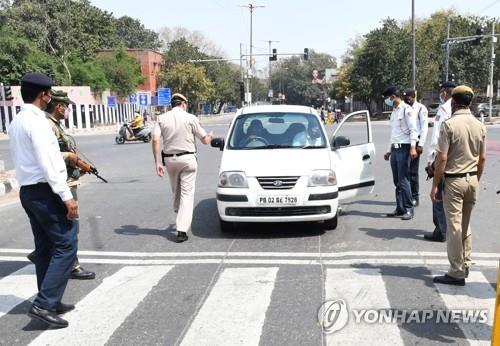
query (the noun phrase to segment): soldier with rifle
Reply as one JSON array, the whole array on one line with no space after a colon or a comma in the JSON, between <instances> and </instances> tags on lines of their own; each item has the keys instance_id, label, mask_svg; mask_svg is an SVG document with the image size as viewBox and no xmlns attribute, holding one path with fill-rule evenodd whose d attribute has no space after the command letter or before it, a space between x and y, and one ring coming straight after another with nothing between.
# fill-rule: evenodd
<instances>
[{"instance_id":1,"label":"soldier with rifle","mask_svg":"<svg viewBox=\"0 0 500 346\"><path fill-rule=\"evenodd\" d=\"M46 116L57 139L62 156L66 165L68 178L67 182L74 200L77 201L77 187L79 184L79 178L82 173L92 173L105 182L106 180L100 177L95 167L87 162L79 158L75 145L70 136L66 134L64 129L59 122L62 120L67 119L70 113L68 106L74 104L68 97L66 92L53 90L51 102L47 105L46 112ZM77 257L76 257L70 277L71 279L88 280L95 278L95 273L82 268ZM28 257L31 261L35 253L32 253ZM79 228L79 222L76 218L77 231Z\"/></svg>"}]
</instances>

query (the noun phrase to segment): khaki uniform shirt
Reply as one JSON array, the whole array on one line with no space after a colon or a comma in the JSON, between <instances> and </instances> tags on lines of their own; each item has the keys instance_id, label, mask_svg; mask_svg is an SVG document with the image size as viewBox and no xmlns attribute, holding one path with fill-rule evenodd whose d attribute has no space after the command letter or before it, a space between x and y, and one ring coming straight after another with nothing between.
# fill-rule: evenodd
<instances>
[{"instance_id":1,"label":"khaki uniform shirt","mask_svg":"<svg viewBox=\"0 0 500 346\"><path fill-rule=\"evenodd\" d=\"M50 114L46 112L46 116L57 139L61 153L66 164L67 171L68 177L67 182L69 187L77 186L79 183L80 170L77 167L69 166L67 162L68 157L67 153L72 151L73 147L73 144L70 139L67 135L57 119L56 119Z\"/></svg>"},{"instance_id":2,"label":"khaki uniform shirt","mask_svg":"<svg viewBox=\"0 0 500 346\"><path fill-rule=\"evenodd\" d=\"M480 154L485 150L486 127L480 121L473 116L469 109L463 109L455 112L452 116L442 124L438 142L437 152L447 152L447 161L445 169L445 173L450 174L477 172L477 166Z\"/></svg>"},{"instance_id":3,"label":"khaki uniform shirt","mask_svg":"<svg viewBox=\"0 0 500 346\"><path fill-rule=\"evenodd\" d=\"M196 148L195 137L199 138L200 140L208 134L202 127L197 117L183 110L179 107L176 107L168 112L160 115L154 129L154 136L161 136L163 139L163 150L165 154L177 154L185 152L196 152Z\"/></svg>"}]
</instances>

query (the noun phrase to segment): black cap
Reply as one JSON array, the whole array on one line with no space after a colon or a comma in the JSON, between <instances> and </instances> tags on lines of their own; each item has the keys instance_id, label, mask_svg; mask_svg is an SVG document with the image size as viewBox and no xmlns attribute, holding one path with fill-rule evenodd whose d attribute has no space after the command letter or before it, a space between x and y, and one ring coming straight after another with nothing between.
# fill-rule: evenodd
<instances>
[{"instance_id":1,"label":"black cap","mask_svg":"<svg viewBox=\"0 0 500 346\"><path fill-rule=\"evenodd\" d=\"M54 83L52 79L46 75L41 73L27 73L22 77L21 81L21 85L29 85L38 87L42 89L50 89L53 85L54 87Z\"/></svg>"},{"instance_id":2,"label":"black cap","mask_svg":"<svg viewBox=\"0 0 500 346\"><path fill-rule=\"evenodd\" d=\"M412 88L407 88L403 90L402 96L406 96L415 97L415 90Z\"/></svg>"},{"instance_id":3,"label":"black cap","mask_svg":"<svg viewBox=\"0 0 500 346\"><path fill-rule=\"evenodd\" d=\"M399 91L397 87L395 86L389 86L384 89L383 94L382 92L383 97L388 97L394 95L399 95Z\"/></svg>"},{"instance_id":4,"label":"black cap","mask_svg":"<svg viewBox=\"0 0 500 346\"><path fill-rule=\"evenodd\" d=\"M458 86L452 81L447 81L443 83L440 87L440 89L456 88L454 87Z\"/></svg>"}]
</instances>

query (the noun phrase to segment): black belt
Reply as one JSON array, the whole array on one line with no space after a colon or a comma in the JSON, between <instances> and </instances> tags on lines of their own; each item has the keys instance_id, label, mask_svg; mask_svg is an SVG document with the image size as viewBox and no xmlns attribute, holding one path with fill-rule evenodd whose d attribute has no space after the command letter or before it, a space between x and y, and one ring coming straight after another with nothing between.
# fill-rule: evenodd
<instances>
[{"instance_id":1,"label":"black belt","mask_svg":"<svg viewBox=\"0 0 500 346\"><path fill-rule=\"evenodd\" d=\"M477 174L477 172L469 172L467 173L445 173L444 176L450 178L456 178L470 176L476 176Z\"/></svg>"},{"instance_id":2,"label":"black belt","mask_svg":"<svg viewBox=\"0 0 500 346\"><path fill-rule=\"evenodd\" d=\"M195 154L195 152L184 152L172 154L167 154L163 152L162 151L162 156L165 157L174 157L186 155L191 154Z\"/></svg>"},{"instance_id":3,"label":"black belt","mask_svg":"<svg viewBox=\"0 0 500 346\"><path fill-rule=\"evenodd\" d=\"M401 148L408 147L411 145L407 143L393 143L392 146L393 148L397 149Z\"/></svg>"}]
</instances>

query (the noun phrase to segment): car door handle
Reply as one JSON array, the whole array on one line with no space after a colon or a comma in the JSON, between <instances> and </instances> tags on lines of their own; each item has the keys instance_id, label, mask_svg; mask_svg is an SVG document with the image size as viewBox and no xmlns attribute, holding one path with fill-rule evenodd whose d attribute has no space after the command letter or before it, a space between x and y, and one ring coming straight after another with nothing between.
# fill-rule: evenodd
<instances>
[{"instance_id":1,"label":"car door handle","mask_svg":"<svg viewBox=\"0 0 500 346\"><path fill-rule=\"evenodd\" d=\"M365 161L369 160L370 159L370 155L369 154L365 154L364 156L363 154L362 160Z\"/></svg>"}]
</instances>

